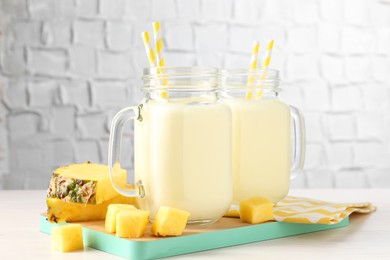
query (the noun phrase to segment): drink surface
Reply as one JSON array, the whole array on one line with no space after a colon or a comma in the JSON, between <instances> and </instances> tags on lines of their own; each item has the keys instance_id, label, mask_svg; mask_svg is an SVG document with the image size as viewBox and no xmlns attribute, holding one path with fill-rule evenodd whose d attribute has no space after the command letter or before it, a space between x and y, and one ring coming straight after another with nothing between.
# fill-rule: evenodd
<instances>
[{"instance_id":1,"label":"drink surface","mask_svg":"<svg viewBox=\"0 0 390 260\"><path fill-rule=\"evenodd\" d=\"M285 104L277 99L268 99L252 100L233 98L235 99L226 99L222 101L229 105L232 111L232 116L233 128L232 137L233 190L233 200L236 205L241 201L256 196L261 196L275 203L284 198L287 194L289 189L290 175L291 141L290 132L290 114L289 107Z\"/></svg>"},{"instance_id":2,"label":"drink surface","mask_svg":"<svg viewBox=\"0 0 390 260\"><path fill-rule=\"evenodd\" d=\"M228 106L218 103L199 103L199 99L193 104L187 100L178 100L171 102L165 102L151 100L144 104L141 110L141 118L135 122L135 181L141 180L145 188L145 197L137 201L143 209L150 210L150 216L153 220L158 208L162 205L178 208L190 212L189 221L215 221L227 211L231 203L232 196L231 171L231 113Z\"/></svg>"}]
</instances>

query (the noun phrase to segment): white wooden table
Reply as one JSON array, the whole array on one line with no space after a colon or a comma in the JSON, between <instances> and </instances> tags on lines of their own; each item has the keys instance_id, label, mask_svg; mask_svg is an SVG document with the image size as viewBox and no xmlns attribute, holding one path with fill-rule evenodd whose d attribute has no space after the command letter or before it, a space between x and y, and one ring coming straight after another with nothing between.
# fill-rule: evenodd
<instances>
[{"instance_id":1,"label":"white wooden table","mask_svg":"<svg viewBox=\"0 0 390 260\"><path fill-rule=\"evenodd\" d=\"M390 259L390 189L384 190L368 189L366 190L291 190L290 195L307 197L336 202L358 202L369 201L378 206L378 210L368 215L353 215L350 220L350 224L348 227L260 242L172 257L171 259L284 259ZM84 251L68 253L59 253L50 249L50 236L39 232L38 222L39 214L46 211L45 200L46 191L0 191L0 259L90 259L96 260L123 259L106 253L85 247Z\"/></svg>"}]
</instances>

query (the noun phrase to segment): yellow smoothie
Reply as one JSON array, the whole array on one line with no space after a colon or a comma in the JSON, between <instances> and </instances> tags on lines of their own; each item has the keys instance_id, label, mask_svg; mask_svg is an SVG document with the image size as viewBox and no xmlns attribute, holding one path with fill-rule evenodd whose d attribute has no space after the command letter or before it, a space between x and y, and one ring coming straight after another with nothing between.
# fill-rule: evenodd
<instances>
[{"instance_id":1,"label":"yellow smoothie","mask_svg":"<svg viewBox=\"0 0 390 260\"><path fill-rule=\"evenodd\" d=\"M289 189L290 175L291 146L290 127L290 111L288 106L284 103L276 99L269 99L251 100L240 98L226 99L223 101L229 105L232 111L232 142L233 184L233 199L235 206L241 201L256 196L261 196L275 203L284 198L287 194Z\"/></svg>"},{"instance_id":2,"label":"yellow smoothie","mask_svg":"<svg viewBox=\"0 0 390 260\"><path fill-rule=\"evenodd\" d=\"M151 219L153 219L160 205L178 208L190 212L189 222L194 222L208 220L214 221L225 214L232 202L231 165L231 113L228 106L218 103L190 104L189 100L170 102L164 102L151 100L142 106L140 119L135 121L135 182L141 180L145 189L145 198L137 198L141 208L149 210Z\"/></svg>"}]
</instances>

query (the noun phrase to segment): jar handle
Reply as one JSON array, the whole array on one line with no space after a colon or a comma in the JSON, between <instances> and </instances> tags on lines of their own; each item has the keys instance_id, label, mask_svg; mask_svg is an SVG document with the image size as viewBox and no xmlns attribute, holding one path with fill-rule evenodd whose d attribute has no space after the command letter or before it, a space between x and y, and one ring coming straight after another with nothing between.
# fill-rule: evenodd
<instances>
[{"instance_id":1,"label":"jar handle","mask_svg":"<svg viewBox=\"0 0 390 260\"><path fill-rule=\"evenodd\" d=\"M291 172L290 179L295 178L302 170L304 165L305 155L305 148L306 142L305 127L304 118L300 110L295 107L290 105L290 112L292 120L291 121L291 129L293 133L292 138L292 161L290 171Z\"/></svg>"},{"instance_id":2,"label":"jar handle","mask_svg":"<svg viewBox=\"0 0 390 260\"><path fill-rule=\"evenodd\" d=\"M108 164L110 180L115 190L119 193L125 196L132 197L144 197L144 191L143 186L141 180L135 184L138 189L138 194L134 188L135 177L131 183L118 182L120 174L121 145L123 128L126 123L131 120L136 120L140 118L140 107L127 107L118 112L114 117L111 126L109 141L108 152Z\"/></svg>"}]
</instances>

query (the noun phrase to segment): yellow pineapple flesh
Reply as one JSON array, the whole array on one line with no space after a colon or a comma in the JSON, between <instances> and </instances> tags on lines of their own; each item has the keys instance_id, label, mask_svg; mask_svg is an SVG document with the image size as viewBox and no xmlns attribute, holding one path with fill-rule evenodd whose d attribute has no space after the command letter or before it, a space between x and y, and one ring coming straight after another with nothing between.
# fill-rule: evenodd
<instances>
[{"instance_id":1,"label":"yellow pineapple flesh","mask_svg":"<svg viewBox=\"0 0 390 260\"><path fill-rule=\"evenodd\" d=\"M98 204L116 197L118 194L112 186L110 179L107 165L94 164L87 161L86 163L74 164L57 168L52 175L47 193L47 198L57 198L63 201L84 204ZM126 171L116 166L114 178L115 182L126 186Z\"/></svg>"},{"instance_id":2,"label":"yellow pineapple flesh","mask_svg":"<svg viewBox=\"0 0 390 260\"><path fill-rule=\"evenodd\" d=\"M122 210L134 210L137 208L132 205L124 204L110 204L107 211L105 221L105 230L109 233L115 233L116 231L116 217L118 212Z\"/></svg>"},{"instance_id":3,"label":"yellow pineapple flesh","mask_svg":"<svg viewBox=\"0 0 390 260\"><path fill-rule=\"evenodd\" d=\"M157 213L154 221L151 228L151 233L156 236L163 236L161 237L170 236L180 236L183 232L185 228L188 219L190 215L190 213L186 211L178 209L165 206L161 206Z\"/></svg>"},{"instance_id":4,"label":"yellow pineapple flesh","mask_svg":"<svg viewBox=\"0 0 390 260\"><path fill-rule=\"evenodd\" d=\"M47 217L48 221L53 222L65 222L98 220L104 220L106 216L107 210L110 204L129 204L136 205L135 198L126 197L121 195L117 195L117 196L109 200L96 205L75 203L69 202L65 202L59 199L55 198L47 198L46 203L48 208L47 213Z\"/></svg>"},{"instance_id":5,"label":"yellow pineapple flesh","mask_svg":"<svg viewBox=\"0 0 390 260\"><path fill-rule=\"evenodd\" d=\"M69 252L83 249L82 228L80 224L65 224L67 225L55 226L51 228L51 244L53 249L60 252Z\"/></svg>"},{"instance_id":6,"label":"yellow pineapple flesh","mask_svg":"<svg viewBox=\"0 0 390 260\"><path fill-rule=\"evenodd\" d=\"M116 236L123 238L137 238L142 237L144 233L148 222L149 211L141 210L136 209L136 210L126 210L121 209L116 215Z\"/></svg>"},{"instance_id":7,"label":"yellow pineapple flesh","mask_svg":"<svg viewBox=\"0 0 390 260\"><path fill-rule=\"evenodd\" d=\"M245 222L252 224L255 224L273 220L273 203L270 201L264 198L258 197L252 197L254 198L247 199L240 202L240 219Z\"/></svg>"},{"instance_id":8,"label":"yellow pineapple flesh","mask_svg":"<svg viewBox=\"0 0 390 260\"><path fill-rule=\"evenodd\" d=\"M232 209L232 208L228 210L229 211L225 213L224 216L224 217L239 218L240 216L239 209Z\"/></svg>"}]
</instances>

